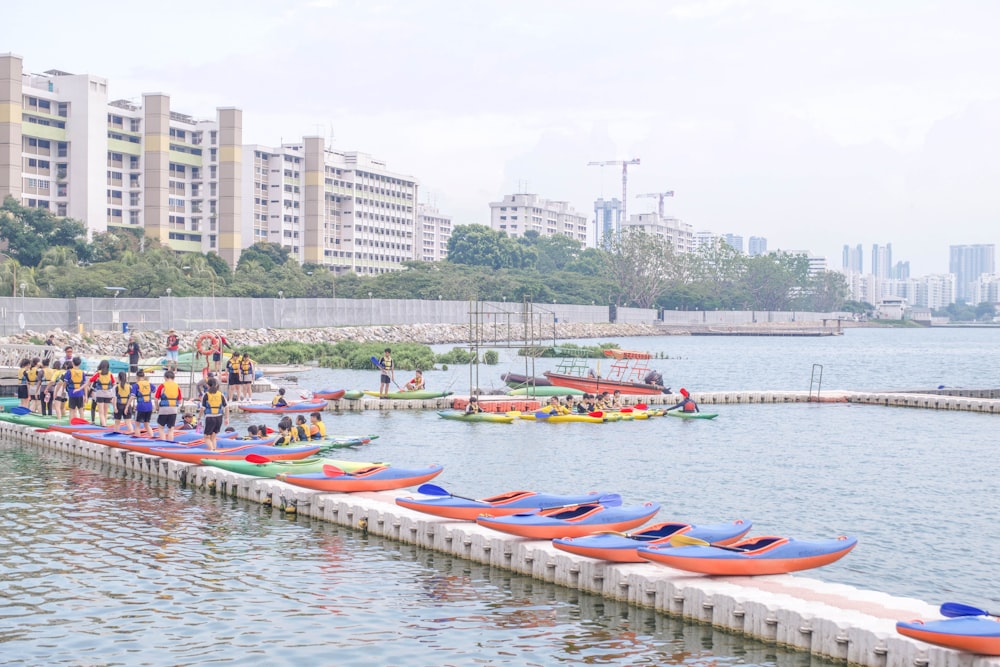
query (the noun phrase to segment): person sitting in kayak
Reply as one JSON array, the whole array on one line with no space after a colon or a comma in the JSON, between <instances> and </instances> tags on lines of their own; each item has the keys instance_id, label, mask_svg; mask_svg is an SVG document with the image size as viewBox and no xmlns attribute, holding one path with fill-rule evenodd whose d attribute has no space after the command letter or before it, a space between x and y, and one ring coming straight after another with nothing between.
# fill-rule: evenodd
<instances>
[{"instance_id":1,"label":"person sitting in kayak","mask_svg":"<svg viewBox=\"0 0 1000 667\"><path fill-rule=\"evenodd\" d=\"M284 407L288 405L285 396L286 391L285 388L280 388L277 390L277 394L272 400L272 407Z\"/></svg>"},{"instance_id":2,"label":"person sitting in kayak","mask_svg":"<svg viewBox=\"0 0 1000 667\"><path fill-rule=\"evenodd\" d=\"M415 376L408 382L404 386L404 391L410 391L423 390L425 387L422 371L420 368L415 371Z\"/></svg>"},{"instance_id":3,"label":"person sitting in kayak","mask_svg":"<svg viewBox=\"0 0 1000 667\"><path fill-rule=\"evenodd\" d=\"M177 430L186 431L195 430L198 426L195 413L185 413L182 419L182 423L177 428Z\"/></svg>"},{"instance_id":4,"label":"person sitting in kayak","mask_svg":"<svg viewBox=\"0 0 1000 667\"><path fill-rule=\"evenodd\" d=\"M569 410L566 406L561 404L557 396L552 396L549 400L549 405L543 410L551 415L561 415L570 414Z\"/></svg>"},{"instance_id":5,"label":"person sitting in kayak","mask_svg":"<svg viewBox=\"0 0 1000 667\"><path fill-rule=\"evenodd\" d=\"M300 414L296 416L295 425L295 436L298 441L306 441L310 439L309 432L309 428L306 422L306 417Z\"/></svg>"},{"instance_id":6,"label":"person sitting in kayak","mask_svg":"<svg viewBox=\"0 0 1000 667\"><path fill-rule=\"evenodd\" d=\"M469 400L469 402L466 407L465 412L467 414L474 414L482 412L482 409L478 402L478 398L476 396L472 396Z\"/></svg>"},{"instance_id":7,"label":"person sitting in kayak","mask_svg":"<svg viewBox=\"0 0 1000 667\"><path fill-rule=\"evenodd\" d=\"M309 439L314 440L321 440L326 438L326 429L319 412L310 413Z\"/></svg>"},{"instance_id":8,"label":"person sitting in kayak","mask_svg":"<svg viewBox=\"0 0 1000 667\"><path fill-rule=\"evenodd\" d=\"M279 435L274 444L276 446L287 446L291 445L296 441L296 437L291 418L286 416L279 421L278 425Z\"/></svg>"},{"instance_id":9,"label":"person sitting in kayak","mask_svg":"<svg viewBox=\"0 0 1000 667\"><path fill-rule=\"evenodd\" d=\"M681 401L673 406L666 408L666 412L677 409L681 409L682 412L687 412L691 413L696 412L700 412L700 410L695 402L690 398L690 394L685 388L681 388L680 391L681 396L683 397Z\"/></svg>"}]
</instances>

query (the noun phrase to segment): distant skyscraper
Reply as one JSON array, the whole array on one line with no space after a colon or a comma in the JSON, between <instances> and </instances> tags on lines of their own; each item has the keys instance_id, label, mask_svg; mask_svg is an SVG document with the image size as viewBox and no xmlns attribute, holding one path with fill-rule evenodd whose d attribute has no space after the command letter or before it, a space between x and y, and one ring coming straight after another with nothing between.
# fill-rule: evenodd
<instances>
[{"instance_id":1,"label":"distant skyscraper","mask_svg":"<svg viewBox=\"0 0 1000 667\"><path fill-rule=\"evenodd\" d=\"M748 243L748 254L751 256L762 255L767 253L767 239L763 237L751 236Z\"/></svg>"},{"instance_id":2,"label":"distant skyscraper","mask_svg":"<svg viewBox=\"0 0 1000 667\"><path fill-rule=\"evenodd\" d=\"M905 262L901 261L895 264L891 273L891 278L898 280L908 280L910 277L910 265L908 261Z\"/></svg>"},{"instance_id":3,"label":"distant skyscraper","mask_svg":"<svg viewBox=\"0 0 1000 667\"><path fill-rule=\"evenodd\" d=\"M956 275L956 300L967 303L973 295L973 283L977 282L982 274L995 274L995 244L976 244L974 245L956 245L950 246L950 252L949 273Z\"/></svg>"},{"instance_id":4,"label":"distant skyscraper","mask_svg":"<svg viewBox=\"0 0 1000 667\"><path fill-rule=\"evenodd\" d=\"M743 245L743 238L741 235L729 234L725 234L723 237L726 243L742 254L744 250Z\"/></svg>"},{"instance_id":5,"label":"distant skyscraper","mask_svg":"<svg viewBox=\"0 0 1000 667\"><path fill-rule=\"evenodd\" d=\"M864 273L863 266L863 249L861 243L853 248L847 245L843 246L843 269L849 273Z\"/></svg>"},{"instance_id":6,"label":"distant skyscraper","mask_svg":"<svg viewBox=\"0 0 1000 667\"><path fill-rule=\"evenodd\" d=\"M877 244L873 244L872 249L871 274L878 278L889 279L892 266L892 247L890 243L883 246Z\"/></svg>"},{"instance_id":7,"label":"distant skyscraper","mask_svg":"<svg viewBox=\"0 0 1000 667\"><path fill-rule=\"evenodd\" d=\"M606 200L599 198L594 202L596 237L596 247L602 247L604 238L609 235L620 232L622 220L621 218L622 212L621 201L616 198Z\"/></svg>"}]
</instances>

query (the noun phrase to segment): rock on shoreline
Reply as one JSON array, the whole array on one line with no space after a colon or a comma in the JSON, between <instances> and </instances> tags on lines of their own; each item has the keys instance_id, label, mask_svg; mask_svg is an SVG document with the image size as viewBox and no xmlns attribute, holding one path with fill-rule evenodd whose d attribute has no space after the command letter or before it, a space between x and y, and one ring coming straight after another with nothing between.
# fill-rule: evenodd
<instances>
[{"instance_id":1,"label":"rock on shoreline","mask_svg":"<svg viewBox=\"0 0 1000 667\"><path fill-rule=\"evenodd\" d=\"M234 347L255 346L288 341L304 343L337 342L341 341L390 343L413 342L431 345L454 343L457 347L469 341L469 326L465 324L417 324L411 325L339 327L334 328L225 330L225 334ZM71 344L76 354L120 357L124 356L129 337L119 332L102 332L90 331L82 334L55 329L45 332L30 331L0 339L5 344L29 344L46 339L49 334L53 335L58 351ZM665 331L663 327L649 324L576 323L556 323L554 334L550 326L546 331L535 333L537 344L568 339L591 339L612 340L620 337L669 335L678 332ZM163 356L166 331L142 331L133 333L139 343L144 358ZM489 325L483 328L484 347L489 347L489 341L510 339L515 343L523 341L523 331L519 325L493 327ZM182 349L192 349L198 332L179 331Z\"/></svg>"}]
</instances>

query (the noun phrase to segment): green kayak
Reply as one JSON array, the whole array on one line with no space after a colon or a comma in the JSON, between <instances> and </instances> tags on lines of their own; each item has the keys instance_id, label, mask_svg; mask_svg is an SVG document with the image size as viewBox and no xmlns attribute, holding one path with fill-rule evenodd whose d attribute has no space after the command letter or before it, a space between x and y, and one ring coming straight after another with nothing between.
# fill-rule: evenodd
<instances>
[{"instance_id":1,"label":"green kayak","mask_svg":"<svg viewBox=\"0 0 1000 667\"><path fill-rule=\"evenodd\" d=\"M22 425L43 428L47 427L52 424L69 424L69 418L56 419L56 417L46 416L36 413L30 413L21 415L5 412L0 414L0 420Z\"/></svg>"},{"instance_id":2,"label":"green kayak","mask_svg":"<svg viewBox=\"0 0 1000 667\"><path fill-rule=\"evenodd\" d=\"M403 392L401 391L387 393L387 398L395 400L421 400L445 397L453 393L449 391L415 390ZM367 396L372 397L379 397L379 391L369 391L362 392Z\"/></svg>"},{"instance_id":3,"label":"green kayak","mask_svg":"<svg viewBox=\"0 0 1000 667\"><path fill-rule=\"evenodd\" d=\"M202 464L216 467L233 472L254 476L273 478L280 474L298 474L322 472L324 466L332 466L350 473L363 468L379 465L388 465L383 463L359 462L322 458L307 458L307 459L258 463L245 460L230 460L202 459Z\"/></svg>"},{"instance_id":4,"label":"green kayak","mask_svg":"<svg viewBox=\"0 0 1000 667\"><path fill-rule=\"evenodd\" d=\"M9 412L10 408L20 405L20 400L16 397L0 397L0 405L4 410Z\"/></svg>"},{"instance_id":5,"label":"green kayak","mask_svg":"<svg viewBox=\"0 0 1000 667\"><path fill-rule=\"evenodd\" d=\"M548 386L533 386L516 389L507 392L507 395L514 396L533 396L537 397L566 396L571 395L576 396L580 396L586 393L582 390L574 388L568 387L550 385Z\"/></svg>"},{"instance_id":6,"label":"green kayak","mask_svg":"<svg viewBox=\"0 0 1000 667\"><path fill-rule=\"evenodd\" d=\"M354 389L356 390L347 390L342 398L349 400L358 400L364 397L364 392L361 390Z\"/></svg>"},{"instance_id":7,"label":"green kayak","mask_svg":"<svg viewBox=\"0 0 1000 667\"><path fill-rule=\"evenodd\" d=\"M516 416L502 413L492 413L486 412L470 413L460 410L452 410L450 411L438 411L438 415L442 418L446 419L473 422L512 423Z\"/></svg>"},{"instance_id":8,"label":"green kayak","mask_svg":"<svg viewBox=\"0 0 1000 667\"><path fill-rule=\"evenodd\" d=\"M695 412L684 412L680 410L671 410L664 413L667 416L676 417L686 419L713 419L717 417L719 413Z\"/></svg>"}]
</instances>

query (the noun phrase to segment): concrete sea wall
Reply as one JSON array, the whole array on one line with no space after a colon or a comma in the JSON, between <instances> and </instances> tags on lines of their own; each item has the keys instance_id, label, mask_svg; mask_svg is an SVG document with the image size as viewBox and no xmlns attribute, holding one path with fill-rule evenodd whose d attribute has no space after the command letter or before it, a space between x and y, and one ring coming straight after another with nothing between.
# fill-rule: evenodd
<instances>
[{"instance_id":1,"label":"concrete sea wall","mask_svg":"<svg viewBox=\"0 0 1000 667\"><path fill-rule=\"evenodd\" d=\"M546 541L516 539L470 523L444 520L397 507L393 499L408 491L331 494L311 491L275 480L239 475L211 467L191 465L76 440L70 436L0 422L0 437L101 462L115 467L171 481L216 494L271 505L279 509L370 532L583 591L645 607L839 661L870 667L1000 667L1000 658L984 658L924 644L897 635L893 626L898 619L938 618L937 609L926 602L820 581L806 576L788 575L757 577L704 577L653 564L612 564L576 556L556 550Z\"/></svg>"}]
</instances>

